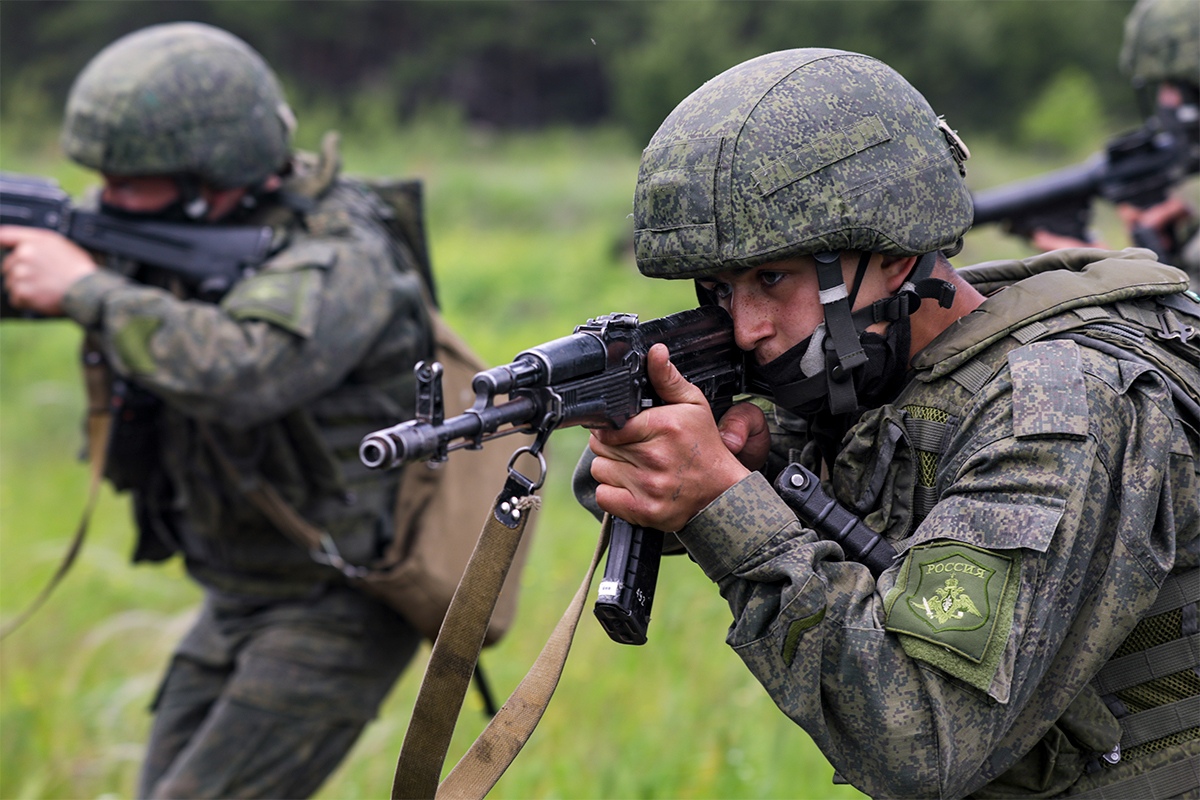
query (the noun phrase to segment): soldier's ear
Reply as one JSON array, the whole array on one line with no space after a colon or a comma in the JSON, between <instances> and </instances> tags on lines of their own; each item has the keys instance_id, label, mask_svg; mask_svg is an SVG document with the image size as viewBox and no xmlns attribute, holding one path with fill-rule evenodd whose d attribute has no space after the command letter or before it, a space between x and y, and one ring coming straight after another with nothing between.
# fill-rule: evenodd
<instances>
[{"instance_id":1,"label":"soldier's ear","mask_svg":"<svg viewBox=\"0 0 1200 800\"><path fill-rule=\"evenodd\" d=\"M886 289L893 294L897 292L911 273L917 261L917 256L885 256L881 259L880 268L883 275Z\"/></svg>"}]
</instances>

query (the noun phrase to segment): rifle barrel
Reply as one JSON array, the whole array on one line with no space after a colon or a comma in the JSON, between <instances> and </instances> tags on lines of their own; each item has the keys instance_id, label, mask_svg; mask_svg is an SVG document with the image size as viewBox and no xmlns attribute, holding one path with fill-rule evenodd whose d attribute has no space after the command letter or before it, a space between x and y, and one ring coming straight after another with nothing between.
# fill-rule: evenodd
<instances>
[{"instance_id":1,"label":"rifle barrel","mask_svg":"<svg viewBox=\"0 0 1200 800\"><path fill-rule=\"evenodd\" d=\"M1028 213L1032 210L1079 202L1088 199L1096 193L1104 171L1104 159L1101 153L1084 162L1041 175L979 192L974 195L974 224L979 225L1002 221Z\"/></svg>"}]
</instances>

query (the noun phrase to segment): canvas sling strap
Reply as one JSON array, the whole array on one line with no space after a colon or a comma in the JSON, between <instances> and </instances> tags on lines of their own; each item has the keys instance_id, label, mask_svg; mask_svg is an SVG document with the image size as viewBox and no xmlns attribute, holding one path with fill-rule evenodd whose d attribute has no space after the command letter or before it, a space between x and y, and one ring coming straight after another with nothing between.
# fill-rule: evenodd
<instances>
[{"instance_id":1,"label":"canvas sling strap","mask_svg":"<svg viewBox=\"0 0 1200 800\"><path fill-rule=\"evenodd\" d=\"M529 673L439 788L440 775L465 694L477 666L489 621L533 509L541 503L536 493L545 479L545 457L536 452L541 473L534 480L522 474L514 466L519 456L533 451L521 447L510 459L508 480L495 499L435 641L397 763L392 798L484 797L511 763L534 730L549 703L562 672L595 571L607 546L609 526L606 522L585 579ZM221 468L234 479L242 492L275 526L314 553L331 554L328 536L303 518L270 483L243 473L230 459L206 425L199 428Z\"/></svg>"},{"instance_id":2,"label":"canvas sling strap","mask_svg":"<svg viewBox=\"0 0 1200 800\"><path fill-rule=\"evenodd\" d=\"M499 505L489 518L450 607L431 657L397 765L392 798L484 798L524 746L546 710L557 686L597 568L607 547L611 525L607 516L586 576L530 671L441 784L439 778L463 696L472 661L477 658L488 616L505 576L488 577L489 565L502 560L509 547ZM475 592L472 587L481 579L491 582L485 592ZM503 504L503 492L496 502Z\"/></svg>"},{"instance_id":3,"label":"canvas sling strap","mask_svg":"<svg viewBox=\"0 0 1200 800\"><path fill-rule=\"evenodd\" d=\"M86 426L90 471L88 495L84 510L68 548L56 571L32 602L0 630L0 641L18 628L42 606L70 569L82 548L99 493L105 470L113 426L108 384L107 366L95 351L84 347L84 371L88 402Z\"/></svg>"}]
</instances>

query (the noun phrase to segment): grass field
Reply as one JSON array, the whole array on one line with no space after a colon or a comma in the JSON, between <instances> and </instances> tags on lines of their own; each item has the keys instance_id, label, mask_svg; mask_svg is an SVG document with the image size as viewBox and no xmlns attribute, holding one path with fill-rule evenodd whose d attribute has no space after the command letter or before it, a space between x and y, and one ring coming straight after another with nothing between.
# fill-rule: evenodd
<instances>
[{"instance_id":1,"label":"grass field","mask_svg":"<svg viewBox=\"0 0 1200 800\"><path fill-rule=\"evenodd\" d=\"M426 183L432 252L445 314L489 362L505 362L525 347L566 334L591 315L628 310L648 319L694 305L691 285L641 279L632 263L629 216L638 150L614 135L549 132L518 137L486 136L455 129L422 128L347 145L346 170L362 175L419 175ZM860 793L831 783L832 769L804 732L783 716L723 641L730 614L715 589L690 561L676 557L663 564L649 643L640 649L613 644L589 616L583 621L557 694L534 737L490 795L499 798L852 798ZM126 500L105 490L91 524L89 540L73 572L32 621L0 644L0 798L131 797L150 716L146 710L174 643L188 625L200 594L175 562L162 567L131 567L132 532ZM0 328L0 614L6 622L28 603L52 574L84 507L88 470L79 461L82 391L76 357L79 334L69 322L5 322ZM483 656L495 692L503 698L523 677L580 582L595 544L597 526L569 495L570 471L587 437L577 429L555 433L538 532L525 573L519 618L505 640ZM427 656L427 649L399 682L376 720L319 796L325 798L389 797L394 766ZM88 177L50 153L0 153L0 168L56 175L72 193L84 188ZM459 723L447 765L463 753L485 722L474 692ZM1027 253L1023 246L994 234L981 234L960 262ZM1003 179L983 163L984 186ZM1029 161L1011 176L1044 168ZM304 129L310 144L321 131Z\"/></svg>"}]
</instances>

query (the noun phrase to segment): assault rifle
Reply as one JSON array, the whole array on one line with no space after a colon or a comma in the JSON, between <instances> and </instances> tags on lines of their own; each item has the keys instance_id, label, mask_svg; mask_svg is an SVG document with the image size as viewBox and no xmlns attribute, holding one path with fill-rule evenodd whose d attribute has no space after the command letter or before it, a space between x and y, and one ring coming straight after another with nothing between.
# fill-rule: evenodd
<instances>
[{"instance_id":1,"label":"assault rifle","mask_svg":"<svg viewBox=\"0 0 1200 800\"><path fill-rule=\"evenodd\" d=\"M73 205L70 198L54 181L40 177L0 172L0 224L39 227L56 231L87 250L116 256L163 270L179 278L195 297L215 302L268 256L272 242L272 232L269 227L233 226L128 219L97 211L80 210ZM0 317L29 316L11 307L0 281Z\"/></svg>"},{"instance_id":2,"label":"assault rifle","mask_svg":"<svg viewBox=\"0 0 1200 800\"><path fill-rule=\"evenodd\" d=\"M462 448L478 449L493 439L519 432L537 437L532 452L538 453L552 431L565 427L617 429L642 410L661 403L645 374L648 350L657 342L668 344L672 362L686 378L702 390L718 419L746 389L745 355L735 344L731 317L719 307L705 306L641 323L635 314L615 313L592 319L569 335L523 351L510 363L474 375L475 404L458 416L445 419L439 364L417 364L417 418L367 435L360 444L360 458L369 468L384 469L423 460L444 461L450 451ZM608 559L594 612L610 637L622 644L644 644L663 545L663 532L613 520ZM495 403L501 394L509 396L508 402Z\"/></svg>"},{"instance_id":3,"label":"assault rifle","mask_svg":"<svg viewBox=\"0 0 1200 800\"><path fill-rule=\"evenodd\" d=\"M1100 197L1112 203L1129 203L1143 209L1166 200L1168 189L1200 169L1200 133L1194 105L1185 105L1171 113L1164 111L1150 118L1142 128L1114 138L1103 151L1080 163L1036 177L977 193L974 197L974 225L1001 223L1008 232L1028 238L1039 229L1088 241L1093 199ZM1177 244L1164 241L1153 230L1137 229L1132 234L1135 245L1152 248L1163 260Z\"/></svg>"},{"instance_id":4,"label":"assault rifle","mask_svg":"<svg viewBox=\"0 0 1200 800\"><path fill-rule=\"evenodd\" d=\"M641 410L661 404L646 375L647 351L659 341L668 345L672 362L687 380L700 388L718 420L740 395L755 394L770 398L770 390L755 377L744 354L734 342L732 318L717 306L703 306L639 324L636 314L608 314L578 326L573 334L523 351L511 363L479 372L474 377L475 403L462 414L445 420L440 364L421 362L415 368L417 383L416 418L366 435L360 443L360 460L371 469L386 469L420 461L445 461L453 449L478 449L491 440L519 432L537 437L531 451L536 455L554 430L570 426L618 430ZM611 639L622 644L645 644L663 546L663 532L613 519L609 553L594 612ZM864 563L876 578L892 564L897 554L890 544L822 489L819 478L799 464L791 464L776 480L775 489L803 523L825 539L838 542L848 558ZM496 405L496 397L506 393L510 400Z\"/></svg>"}]
</instances>

